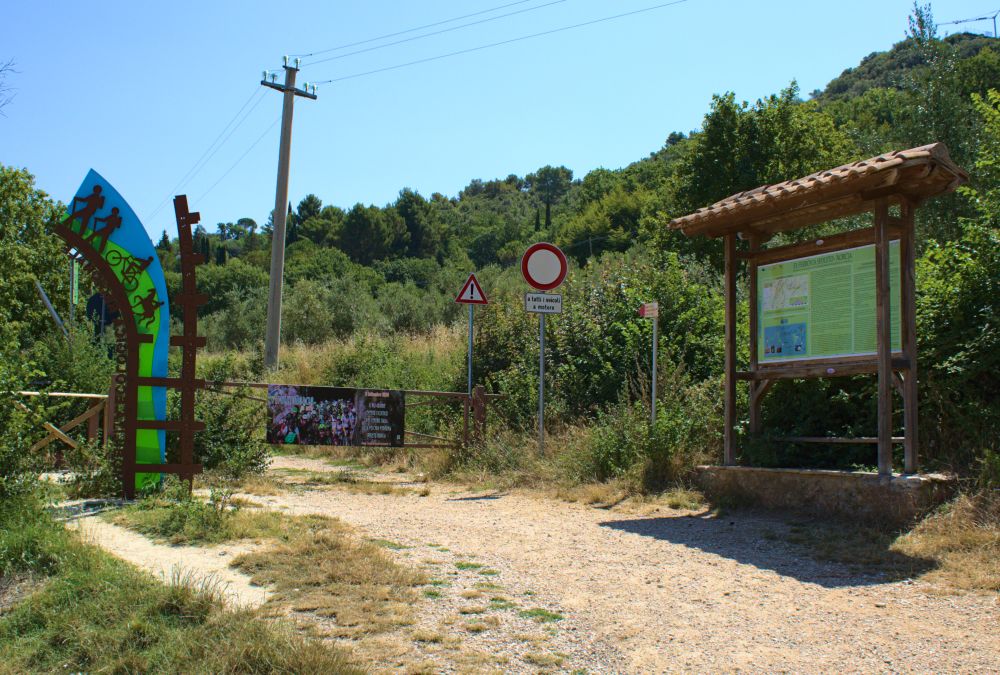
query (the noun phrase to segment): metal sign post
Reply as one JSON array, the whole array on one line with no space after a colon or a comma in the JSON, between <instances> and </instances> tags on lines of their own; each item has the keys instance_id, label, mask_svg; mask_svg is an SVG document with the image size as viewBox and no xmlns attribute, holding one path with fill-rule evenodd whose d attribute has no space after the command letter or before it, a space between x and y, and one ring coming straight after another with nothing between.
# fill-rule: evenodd
<instances>
[{"instance_id":1,"label":"metal sign post","mask_svg":"<svg viewBox=\"0 0 1000 675\"><path fill-rule=\"evenodd\" d=\"M468 305L469 314L468 325L468 352L467 356L468 368L468 395L472 396L473 384L473 368L472 363L474 324L474 305L488 305L488 301L479 283L474 274L470 274L454 302Z\"/></svg>"},{"instance_id":2,"label":"metal sign post","mask_svg":"<svg viewBox=\"0 0 1000 675\"><path fill-rule=\"evenodd\" d=\"M549 291L559 286L565 278L568 270L567 258L559 248L546 242L531 245L522 257L521 264L522 274L529 285L541 291ZM539 454L544 454L544 386L545 364L545 314L562 313L562 296L557 294L541 293L526 293L525 298L525 311L539 313L539 346L538 428Z\"/></svg>"},{"instance_id":3,"label":"metal sign post","mask_svg":"<svg viewBox=\"0 0 1000 675\"><path fill-rule=\"evenodd\" d=\"M538 407L538 433L539 455L544 454L544 384L545 362L544 358L545 352L545 313L539 313L539 342L540 346L539 359Z\"/></svg>"},{"instance_id":4,"label":"metal sign post","mask_svg":"<svg viewBox=\"0 0 1000 675\"><path fill-rule=\"evenodd\" d=\"M474 317L474 304L468 304L468 349L467 353L468 373L468 392L471 397L473 383L473 367L472 363L473 345Z\"/></svg>"},{"instance_id":5,"label":"metal sign post","mask_svg":"<svg viewBox=\"0 0 1000 675\"><path fill-rule=\"evenodd\" d=\"M638 311L640 317L647 318L652 320L652 361L651 384L651 424L655 425L656 421L656 410L657 396L656 392L657 382L657 361L658 339L658 302L651 302L642 304Z\"/></svg>"}]
</instances>

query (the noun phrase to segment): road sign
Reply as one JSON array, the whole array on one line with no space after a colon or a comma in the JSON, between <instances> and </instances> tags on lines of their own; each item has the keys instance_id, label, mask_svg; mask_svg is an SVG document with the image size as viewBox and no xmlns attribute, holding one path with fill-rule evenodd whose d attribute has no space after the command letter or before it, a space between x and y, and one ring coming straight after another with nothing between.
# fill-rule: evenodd
<instances>
[{"instance_id":1,"label":"road sign","mask_svg":"<svg viewBox=\"0 0 1000 675\"><path fill-rule=\"evenodd\" d=\"M562 294L532 293L525 293L525 308L527 312L542 314L558 314L562 313Z\"/></svg>"},{"instance_id":2,"label":"road sign","mask_svg":"<svg viewBox=\"0 0 1000 675\"><path fill-rule=\"evenodd\" d=\"M658 318L658 302L649 302L641 305L638 311L639 316L643 318Z\"/></svg>"},{"instance_id":3,"label":"road sign","mask_svg":"<svg viewBox=\"0 0 1000 675\"><path fill-rule=\"evenodd\" d=\"M464 304L477 305L485 305L489 303L479 283L474 274L470 274L462 289L456 298L455 302Z\"/></svg>"},{"instance_id":4,"label":"road sign","mask_svg":"<svg viewBox=\"0 0 1000 675\"><path fill-rule=\"evenodd\" d=\"M541 291L551 290L559 286L565 278L568 268L566 257L559 248L549 243L542 242L531 245L522 257L521 264L522 275L531 286Z\"/></svg>"}]
</instances>

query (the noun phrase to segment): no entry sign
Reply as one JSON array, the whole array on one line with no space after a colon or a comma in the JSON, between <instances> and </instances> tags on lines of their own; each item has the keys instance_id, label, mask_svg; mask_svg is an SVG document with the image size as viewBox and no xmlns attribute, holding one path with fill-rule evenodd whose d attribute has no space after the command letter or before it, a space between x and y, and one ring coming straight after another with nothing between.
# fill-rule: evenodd
<instances>
[{"instance_id":1,"label":"no entry sign","mask_svg":"<svg viewBox=\"0 0 1000 675\"><path fill-rule=\"evenodd\" d=\"M523 256L521 262L522 275L531 286L539 290L546 291L558 287L564 280L568 269L566 257L558 247L546 242L540 242L529 247Z\"/></svg>"}]
</instances>

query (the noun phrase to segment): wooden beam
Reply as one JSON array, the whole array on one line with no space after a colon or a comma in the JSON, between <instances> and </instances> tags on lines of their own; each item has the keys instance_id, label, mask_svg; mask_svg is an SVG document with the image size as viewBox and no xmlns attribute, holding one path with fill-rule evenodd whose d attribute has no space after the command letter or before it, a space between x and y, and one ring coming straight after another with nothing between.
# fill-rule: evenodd
<instances>
[{"instance_id":1,"label":"wooden beam","mask_svg":"<svg viewBox=\"0 0 1000 675\"><path fill-rule=\"evenodd\" d=\"M889 215L889 204L887 199L882 199L875 211L875 218L876 326L878 389L877 409L878 467L879 475L891 475L893 469L891 440L892 436L892 376L891 353L891 301L889 280L889 246L887 222Z\"/></svg>"},{"instance_id":2,"label":"wooden beam","mask_svg":"<svg viewBox=\"0 0 1000 675\"><path fill-rule=\"evenodd\" d=\"M753 260L758 265L770 264L823 253L827 253L875 243L875 227L849 231L805 242L769 249L746 252L741 252L738 256L742 259ZM889 226L888 230L890 239L901 239L905 228L898 226Z\"/></svg>"},{"instance_id":3,"label":"wooden beam","mask_svg":"<svg viewBox=\"0 0 1000 675\"><path fill-rule=\"evenodd\" d=\"M758 292L758 276L757 263L752 256L747 264L747 271L749 279L749 296L748 301L749 309L750 357L750 371L755 373L758 369L759 329L759 309L757 300ZM756 435L760 430L760 396L756 395L757 387L751 382L750 389L749 434ZM760 251L760 237L752 234L749 240L749 249L751 256Z\"/></svg>"},{"instance_id":4,"label":"wooden beam","mask_svg":"<svg viewBox=\"0 0 1000 675\"><path fill-rule=\"evenodd\" d=\"M750 386L750 406L751 412L749 426L749 430L751 434L759 434L761 424L760 417L760 411L762 400L766 394L774 384L774 380L762 380L758 382L751 381Z\"/></svg>"},{"instance_id":5,"label":"wooden beam","mask_svg":"<svg viewBox=\"0 0 1000 675\"><path fill-rule=\"evenodd\" d=\"M728 466L735 465L736 450L735 445L736 399L736 268L736 237L734 233L725 236L725 356L724 397L724 464Z\"/></svg>"},{"instance_id":6,"label":"wooden beam","mask_svg":"<svg viewBox=\"0 0 1000 675\"><path fill-rule=\"evenodd\" d=\"M902 391L904 422L904 473L914 473L918 472L918 396L915 291L915 254L914 205L905 201L901 206L901 218L904 235L901 240L901 321L902 329L901 342L904 354L909 362L909 367L905 372Z\"/></svg>"},{"instance_id":7,"label":"wooden beam","mask_svg":"<svg viewBox=\"0 0 1000 675\"><path fill-rule=\"evenodd\" d=\"M738 371L735 377L740 380L803 379L826 377L839 377L878 372L878 363L876 355L865 357L817 359L804 362L795 362L761 365L756 372ZM891 360L893 370L907 371L909 367L909 361L898 352Z\"/></svg>"},{"instance_id":8,"label":"wooden beam","mask_svg":"<svg viewBox=\"0 0 1000 675\"><path fill-rule=\"evenodd\" d=\"M858 437L854 438L842 437L820 437L793 436L789 437L780 437L775 440L797 443L839 444L877 444L880 440L876 437ZM894 437L890 440L895 443L904 443L904 437Z\"/></svg>"}]
</instances>

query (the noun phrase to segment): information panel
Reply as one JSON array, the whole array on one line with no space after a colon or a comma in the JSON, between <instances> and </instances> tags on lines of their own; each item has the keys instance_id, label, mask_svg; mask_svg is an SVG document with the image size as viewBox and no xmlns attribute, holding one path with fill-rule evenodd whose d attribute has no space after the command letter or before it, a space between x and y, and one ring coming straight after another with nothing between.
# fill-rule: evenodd
<instances>
[{"instance_id":1,"label":"information panel","mask_svg":"<svg viewBox=\"0 0 1000 675\"><path fill-rule=\"evenodd\" d=\"M758 270L758 363L877 354L876 335L875 245L856 248L760 266ZM896 352L901 348L900 311L900 251L899 240L889 242L891 317L891 349Z\"/></svg>"},{"instance_id":2,"label":"information panel","mask_svg":"<svg viewBox=\"0 0 1000 675\"><path fill-rule=\"evenodd\" d=\"M273 444L288 444L346 446L377 446L400 447L404 444L405 396L403 391L284 385L268 385L268 407L270 422L267 432L267 442Z\"/></svg>"}]
</instances>

